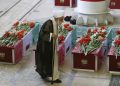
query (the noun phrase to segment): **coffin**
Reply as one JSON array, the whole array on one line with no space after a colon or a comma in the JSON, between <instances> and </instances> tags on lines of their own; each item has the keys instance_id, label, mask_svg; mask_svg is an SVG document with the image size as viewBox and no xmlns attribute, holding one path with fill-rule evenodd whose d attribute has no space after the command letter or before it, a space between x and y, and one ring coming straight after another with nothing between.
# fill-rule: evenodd
<instances>
[{"instance_id":1,"label":"coffin","mask_svg":"<svg viewBox=\"0 0 120 86\"><path fill-rule=\"evenodd\" d=\"M73 57L73 67L74 69L78 69L91 70L96 71L101 67L102 63L105 53L105 48L101 46L97 49L85 56L83 52L81 51L80 50L80 45L78 42L72 51Z\"/></svg>"},{"instance_id":2,"label":"coffin","mask_svg":"<svg viewBox=\"0 0 120 86\"><path fill-rule=\"evenodd\" d=\"M102 1L106 1L104 0L79 0L82 1L86 1L93 2Z\"/></svg>"},{"instance_id":3,"label":"coffin","mask_svg":"<svg viewBox=\"0 0 120 86\"><path fill-rule=\"evenodd\" d=\"M76 7L77 5L77 0L55 0L55 6L63 6L72 7Z\"/></svg>"},{"instance_id":4,"label":"coffin","mask_svg":"<svg viewBox=\"0 0 120 86\"><path fill-rule=\"evenodd\" d=\"M0 62L10 63L14 64L19 62L22 58L23 56L23 51L22 53L23 47L23 42L24 41L20 40L17 42L16 43L13 47L9 48L11 47L4 47L0 46Z\"/></svg>"},{"instance_id":5,"label":"coffin","mask_svg":"<svg viewBox=\"0 0 120 86\"><path fill-rule=\"evenodd\" d=\"M27 51L30 47L32 44L36 44L38 40L39 32L40 27L38 21L37 23L36 21L35 26L34 28L30 28L32 29L22 38L23 42L23 56L27 55Z\"/></svg>"},{"instance_id":6,"label":"coffin","mask_svg":"<svg viewBox=\"0 0 120 86\"><path fill-rule=\"evenodd\" d=\"M109 51L108 53L108 57L109 61L108 59L109 63L108 61L109 65L109 71L112 72L112 71L115 72L120 72L120 56L119 54L116 58L115 52L114 54L115 47L112 46Z\"/></svg>"}]
</instances>

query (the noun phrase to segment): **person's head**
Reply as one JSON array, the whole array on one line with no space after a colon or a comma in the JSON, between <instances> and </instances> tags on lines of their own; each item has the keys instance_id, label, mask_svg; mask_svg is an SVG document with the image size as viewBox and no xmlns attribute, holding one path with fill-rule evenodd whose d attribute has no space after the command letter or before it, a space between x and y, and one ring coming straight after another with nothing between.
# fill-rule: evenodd
<instances>
[{"instance_id":1,"label":"person's head","mask_svg":"<svg viewBox=\"0 0 120 86\"><path fill-rule=\"evenodd\" d=\"M55 20L59 25L63 22L64 18L64 10L60 10L58 11L54 11L54 16Z\"/></svg>"}]
</instances>

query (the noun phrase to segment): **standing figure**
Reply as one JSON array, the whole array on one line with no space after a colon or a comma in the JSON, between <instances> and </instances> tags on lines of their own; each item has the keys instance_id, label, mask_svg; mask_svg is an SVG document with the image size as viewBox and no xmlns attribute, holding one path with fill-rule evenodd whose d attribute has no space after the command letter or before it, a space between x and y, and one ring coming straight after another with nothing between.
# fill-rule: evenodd
<instances>
[{"instance_id":1,"label":"standing figure","mask_svg":"<svg viewBox=\"0 0 120 86\"><path fill-rule=\"evenodd\" d=\"M57 83L61 83L61 80L59 78L58 63L58 55L57 51L58 41L57 37L58 33L58 26L63 22L64 16L63 17L64 12L63 9L62 11L56 12L55 13L53 18L48 20L42 25L39 35L38 43L37 44L37 48L35 52L35 58L36 66L36 70L40 75L42 79L43 77L43 79L48 81Z\"/></svg>"}]
</instances>

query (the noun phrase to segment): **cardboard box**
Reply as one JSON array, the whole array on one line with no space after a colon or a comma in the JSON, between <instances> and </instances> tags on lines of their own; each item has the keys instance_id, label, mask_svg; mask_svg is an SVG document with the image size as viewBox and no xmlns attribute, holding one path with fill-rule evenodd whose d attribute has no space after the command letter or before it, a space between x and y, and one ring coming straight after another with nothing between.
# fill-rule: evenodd
<instances>
[{"instance_id":1,"label":"cardboard box","mask_svg":"<svg viewBox=\"0 0 120 86\"><path fill-rule=\"evenodd\" d=\"M5 47L0 46L0 62L10 63L14 64L19 62L22 58L23 56L23 51L22 53L23 47L23 42L24 41L20 40L14 45L15 46L11 48Z\"/></svg>"},{"instance_id":2,"label":"cardboard box","mask_svg":"<svg viewBox=\"0 0 120 86\"><path fill-rule=\"evenodd\" d=\"M108 61L109 65L108 63L109 67L108 68L111 73L112 71L115 72L120 72L120 55L117 56L117 58L114 51L115 49L116 48L112 46L109 51L108 54Z\"/></svg>"},{"instance_id":3,"label":"cardboard box","mask_svg":"<svg viewBox=\"0 0 120 86\"><path fill-rule=\"evenodd\" d=\"M81 51L80 50L80 45L78 42L72 51L73 57L73 67L74 69L78 69L89 70L96 71L101 67L105 52L105 48L101 46L97 49L85 56L83 52Z\"/></svg>"},{"instance_id":4,"label":"cardboard box","mask_svg":"<svg viewBox=\"0 0 120 86\"><path fill-rule=\"evenodd\" d=\"M74 8L72 7L77 7L77 0L55 0L55 6L64 6L71 7Z\"/></svg>"}]
</instances>

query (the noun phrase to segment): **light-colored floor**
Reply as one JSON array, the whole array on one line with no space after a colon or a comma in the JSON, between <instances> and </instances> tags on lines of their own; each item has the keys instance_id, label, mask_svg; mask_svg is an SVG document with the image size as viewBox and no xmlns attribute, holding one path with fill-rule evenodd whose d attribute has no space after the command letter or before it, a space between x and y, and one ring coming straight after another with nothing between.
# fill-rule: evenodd
<instances>
[{"instance_id":1,"label":"light-colored floor","mask_svg":"<svg viewBox=\"0 0 120 86\"><path fill-rule=\"evenodd\" d=\"M35 48L35 45L33 45L29 50L27 53L27 54L18 64L14 65L10 64L6 64L0 63L0 86L52 86L50 83L48 83L44 82L35 70L35 61L34 52L31 50ZM54 5L53 0L41 0L41 3L40 0L20 0L14 1L16 0L10 0L14 2L14 4L13 3L11 4L7 7L3 7L3 12L5 12L4 8L5 9L8 9L15 4L15 3L19 1L19 3L18 3L6 13L0 17L0 35L1 35L7 30L8 30L12 23L16 20L35 20L41 22L42 22L46 19L52 16L52 11L54 7ZM72 70L72 55L70 51L65 58L65 60L64 65L60 66L60 77L62 81L62 83L60 84L54 84L53 86L109 86L109 84L111 76L108 72L107 69L106 58L103 62L104 65L102 67L98 72L91 72L76 70ZM1 4L1 0L0 2Z\"/></svg>"},{"instance_id":2,"label":"light-colored floor","mask_svg":"<svg viewBox=\"0 0 120 86\"><path fill-rule=\"evenodd\" d=\"M51 84L49 83L44 82L35 70L35 63L34 52L31 50L35 48L35 46L32 46L27 53L27 55L17 64L16 65L4 64L1 63L0 66L0 86L51 86ZM62 83L60 84L55 84L52 86L109 86L110 79L110 75L111 74L107 73L106 66L103 66L102 69L97 72L91 72L76 70L72 70L72 55L70 51L65 58L65 60L64 65L60 66L60 77L62 81Z\"/></svg>"}]
</instances>

